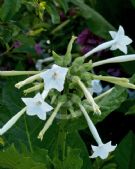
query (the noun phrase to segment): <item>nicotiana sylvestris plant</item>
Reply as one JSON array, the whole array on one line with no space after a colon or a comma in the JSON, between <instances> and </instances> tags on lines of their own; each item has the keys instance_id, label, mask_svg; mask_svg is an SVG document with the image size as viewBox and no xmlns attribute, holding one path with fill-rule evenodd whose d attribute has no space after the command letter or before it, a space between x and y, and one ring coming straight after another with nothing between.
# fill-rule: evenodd
<instances>
[{"instance_id":1,"label":"nicotiana sylvestris plant","mask_svg":"<svg viewBox=\"0 0 135 169\"><path fill-rule=\"evenodd\" d=\"M25 113L30 116L36 115L40 119L45 121L45 124L39 133L38 138L42 140L46 131L47 131L52 124L55 118L63 119L74 118L78 116L75 110L80 110L85 118L92 135L97 143L97 147L92 145L93 154L89 158L93 158L100 157L101 159L105 159L108 157L109 153L115 150L116 146L111 145L111 140L107 143L103 143L99 135L97 130L92 121L86 109L85 105L83 101L86 100L90 106L91 110L94 112L94 116L101 116L102 112L94 97L93 98L93 93L97 93L99 96L97 97L103 97L111 91L111 89L102 94L102 87L99 81L104 81L121 86L126 88L135 89L135 85L129 82L128 78L119 78L111 76L107 76L97 75L93 73L93 69L98 66L111 63L116 63L130 61L135 60L135 54L125 55L119 56L112 58L107 59L93 63L92 60L88 61L89 56L99 51L109 48L112 50L120 49L125 54L127 53L127 47L132 41L129 37L125 35L124 30L122 26L120 26L118 32L110 31L111 38L113 39L98 46L84 55L79 57L73 58L71 52L73 44L76 39L77 38L73 36L69 42L65 56L61 56L53 52L53 56L49 59L54 62L49 69L40 71L0 71L0 76L13 76L30 74L33 75L26 79L15 84L15 87L19 89L28 84L32 84L33 86L25 90L24 91L25 95L31 93L36 93L35 97L22 97L21 99L24 103L25 106L3 126L0 130L0 135L2 135L8 131L17 121L21 116ZM66 106L67 101L72 103ZM50 112L48 118L47 116L47 112ZM38 80L38 83L32 83ZM66 108L65 113L63 110Z\"/></svg>"}]
</instances>

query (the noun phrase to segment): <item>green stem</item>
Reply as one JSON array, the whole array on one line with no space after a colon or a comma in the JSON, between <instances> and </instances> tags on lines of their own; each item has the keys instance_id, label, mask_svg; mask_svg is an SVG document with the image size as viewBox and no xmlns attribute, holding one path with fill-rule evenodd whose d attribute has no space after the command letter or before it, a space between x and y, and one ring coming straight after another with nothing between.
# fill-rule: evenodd
<instances>
[{"instance_id":1,"label":"green stem","mask_svg":"<svg viewBox=\"0 0 135 169\"><path fill-rule=\"evenodd\" d=\"M31 75L40 73L40 71L0 71L0 76L14 76L27 75Z\"/></svg>"},{"instance_id":2,"label":"green stem","mask_svg":"<svg viewBox=\"0 0 135 169\"><path fill-rule=\"evenodd\" d=\"M8 54L9 51L13 49L13 47L8 48L5 52L4 52L0 54L0 58L1 57L5 55Z\"/></svg>"},{"instance_id":3,"label":"green stem","mask_svg":"<svg viewBox=\"0 0 135 169\"><path fill-rule=\"evenodd\" d=\"M32 143L31 142L30 135L28 129L28 125L27 124L25 115L24 114L24 119L26 132L27 137L29 146L31 152L33 153Z\"/></svg>"},{"instance_id":4,"label":"green stem","mask_svg":"<svg viewBox=\"0 0 135 169\"><path fill-rule=\"evenodd\" d=\"M59 31L64 27L71 21L69 19L65 21L54 29L55 30L52 30L51 34L54 34Z\"/></svg>"}]
</instances>

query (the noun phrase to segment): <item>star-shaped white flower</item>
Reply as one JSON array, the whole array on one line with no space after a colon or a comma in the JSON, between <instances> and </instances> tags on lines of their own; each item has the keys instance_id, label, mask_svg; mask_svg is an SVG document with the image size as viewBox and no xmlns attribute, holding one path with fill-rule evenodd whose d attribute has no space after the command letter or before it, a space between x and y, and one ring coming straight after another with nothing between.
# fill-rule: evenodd
<instances>
[{"instance_id":1,"label":"star-shaped white flower","mask_svg":"<svg viewBox=\"0 0 135 169\"><path fill-rule=\"evenodd\" d=\"M115 43L113 43L110 49L113 50L119 49L120 50L124 53L127 54L127 44L128 46L131 42L132 44L132 39L130 39L127 35L126 37L125 32L122 26L119 26L119 28L118 32L113 31L109 31L109 32L111 36L115 41Z\"/></svg>"},{"instance_id":2,"label":"star-shaped white flower","mask_svg":"<svg viewBox=\"0 0 135 169\"><path fill-rule=\"evenodd\" d=\"M118 145L113 146L111 145L111 141L105 144L103 144L96 146L91 145L93 146L91 146L93 151L92 157L91 155L90 158L94 158L99 157L102 159L106 159L108 156L110 152L114 151L117 146Z\"/></svg>"},{"instance_id":3,"label":"star-shaped white flower","mask_svg":"<svg viewBox=\"0 0 135 169\"><path fill-rule=\"evenodd\" d=\"M40 93L39 93L33 98L22 98L23 101L26 105L26 113L31 116L37 115L41 120L45 120L46 118L46 112L48 112L52 110L54 108L52 107L44 101Z\"/></svg>"},{"instance_id":4,"label":"star-shaped white flower","mask_svg":"<svg viewBox=\"0 0 135 169\"><path fill-rule=\"evenodd\" d=\"M64 86L65 78L68 71L68 68L61 67L55 64L54 64L51 69L48 70L40 74L40 77L43 78L45 85L45 90L48 91L52 89L55 89L59 91L60 93L63 90Z\"/></svg>"}]
</instances>

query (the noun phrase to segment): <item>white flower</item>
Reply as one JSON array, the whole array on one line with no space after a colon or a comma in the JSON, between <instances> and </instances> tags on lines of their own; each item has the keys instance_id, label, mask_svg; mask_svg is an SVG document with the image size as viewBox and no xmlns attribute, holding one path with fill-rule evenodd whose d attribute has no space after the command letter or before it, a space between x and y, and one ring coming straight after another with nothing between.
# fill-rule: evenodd
<instances>
[{"instance_id":1,"label":"white flower","mask_svg":"<svg viewBox=\"0 0 135 169\"><path fill-rule=\"evenodd\" d=\"M89 88L89 89L91 93L91 94L96 93L98 96L103 90L103 88L101 84L100 80L92 80L91 83L91 88Z\"/></svg>"},{"instance_id":2,"label":"white flower","mask_svg":"<svg viewBox=\"0 0 135 169\"><path fill-rule=\"evenodd\" d=\"M123 53L127 54L127 44L128 46L131 42L132 44L132 41L129 37L125 35L125 32L122 26L119 26L119 28L118 32L112 31L109 32L111 36L115 41L115 43L111 46L111 50L115 50L118 49L122 51Z\"/></svg>"},{"instance_id":3,"label":"white flower","mask_svg":"<svg viewBox=\"0 0 135 169\"><path fill-rule=\"evenodd\" d=\"M99 146L93 146L92 144L92 149L94 153L92 154L94 155L90 156L90 158L94 158L99 157L102 159L106 159L108 156L110 152L114 151L117 145L116 146L112 146L111 143L111 141L105 144L104 145L99 135L97 130L89 116L87 112L83 106L84 105L79 104L81 105L79 105L82 112L86 120L90 130L94 138L98 145Z\"/></svg>"},{"instance_id":4,"label":"white flower","mask_svg":"<svg viewBox=\"0 0 135 169\"><path fill-rule=\"evenodd\" d=\"M91 146L93 151L92 157L91 155L90 158L94 158L99 157L102 159L106 159L108 156L110 152L114 151L117 145L113 146L111 145L111 141L105 144L103 144L96 146L91 145L93 146Z\"/></svg>"},{"instance_id":5,"label":"white flower","mask_svg":"<svg viewBox=\"0 0 135 169\"><path fill-rule=\"evenodd\" d=\"M37 115L41 120L45 120L46 118L46 112L48 112L52 110L54 108L52 107L44 101L40 93L39 93L33 98L22 98L23 101L26 105L26 113L31 116Z\"/></svg>"},{"instance_id":6,"label":"white flower","mask_svg":"<svg viewBox=\"0 0 135 169\"><path fill-rule=\"evenodd\" d=\"M25 112L26 110L26 108L23 108L23 109L11 118L1 129L0 127L0 135L2 135L10 129L17 121Z\"/></svg>"},{"instance_id":7,"label":"white flower","mask_svg":"<svg viewBox=\"0 0 135 169\"><path fill-rule=\"evenodd\" d=\"M57 65L54 64L51 69L48 70L40 74L40 77L43 78L45 85L45 90L48 91L52 89L55 89L59 91L60 93L63 90L64 86L65 78L68 71L68 68L61 67Z\"/></svg>"},{"instance_id":8,"label":"white flower","mask_svg":"<svg viewBox=\"0 0 135 169\"><path fill-rule=\"evenodd\" d=\"M83 56L85 59L89 57L90 56L95 53L106 49L109 48L112 50L114 50L118 49L125 53L126 55L127 53L127 45L128 45L133 42L132 41L127 35L126 37L124 30L122 26L119 26L119 28L118 32L113 31L109 31L110 34L113 39L107 42L101 44L90 51Z\"/></svg>"}]
</instances>

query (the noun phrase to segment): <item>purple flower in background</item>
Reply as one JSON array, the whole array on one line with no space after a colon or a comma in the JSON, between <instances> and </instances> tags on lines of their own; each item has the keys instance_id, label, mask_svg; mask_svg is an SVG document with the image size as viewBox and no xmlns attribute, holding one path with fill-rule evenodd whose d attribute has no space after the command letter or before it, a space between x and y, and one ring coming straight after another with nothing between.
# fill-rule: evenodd
<instances>
[{"instance_id":1,"label":"purple flower in background","mask_svg":"<svg viewBox=\"0 0 135 169\"><path fill-rule=\"evenodd\" d=\"M60 14L60 18L61 22L65 22L63 21L67 20L67 17L65 13L64 12L60 12L59 16Z\"/></svg>"},{"instance_id":2,"label":"purple flower in background","mask_svg":"<svg viewBox=\"0 0 135 169\"><path fill-rule=\"evenodd\" d=\"M23 44L19 41L15 41L12 46L15 48L18 48Z\"/></svg>"},{"instance_id":3,"label":"purple flower in background","mask_svg":"<svg viewBox=\"0 0 135 169\"><path fill-rule=\"evenodd\" d=\"M36 43L34 47L37 54L40 55L43 53L43 49L41 47L40 43Z\"/></svg>"},{"instance_id":4,"label":"purple flower in background","mask_svg":"<svg viewBox=\"0 0 135 169\"><path fill-rule=\"evenodd\" d=\"M84 55L86 53L95 47L102 43L103 40L95 35L87 28L83 30L79 35L77 41L77 45L78 43L81 47L81 51Z\"/></svg>"},{"instance_id":5,"label":"purple flower in background","mask_svg":"<svg viewBox=\"0 0 135 169\"><path fill-rule=\"evenodd\" d=\"M110 68L107 70L108 74L109 74L113 76L118 77L121 75L120 69L118 68Z\"/></svg>"}]
</instances>

